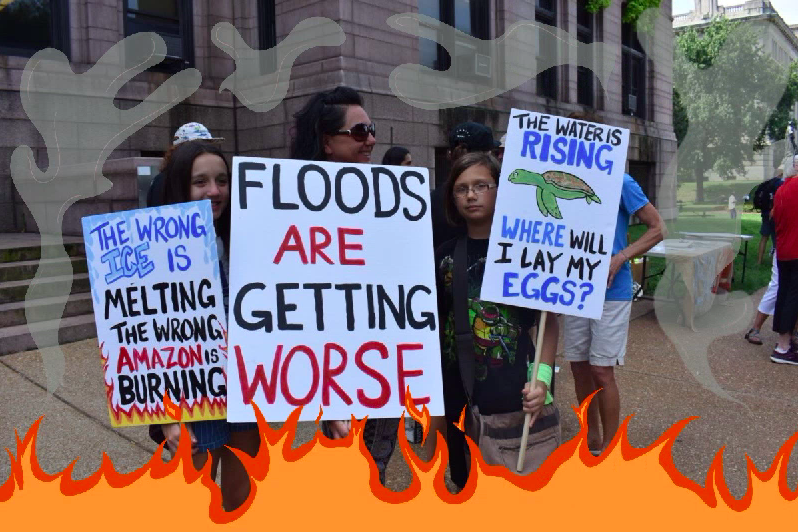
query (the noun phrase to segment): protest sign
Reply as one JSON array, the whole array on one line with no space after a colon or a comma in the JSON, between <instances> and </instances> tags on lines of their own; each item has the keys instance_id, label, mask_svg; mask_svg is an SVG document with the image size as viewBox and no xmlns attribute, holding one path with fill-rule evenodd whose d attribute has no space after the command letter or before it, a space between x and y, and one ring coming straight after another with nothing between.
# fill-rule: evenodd
<instances>
[{"instance_id":1,"label":"protest sign","mask_svg":"<svg viewBox=\"0 0 798 532\"><path fill-rule=\"evenodd\" d=\"M183 421L222 419L226 416L226 388L224 371L226 363L226 321L210 200L84 217L82 221L98 338L104 366L104 378L110 418L113 426L120 426L175 422L164 409L164 395L180 407Z\"/></svg>"},{"instance_id":2,"label":"protest sign","mask_svg":"<svg viewBox=\"0 0 798 532\"><path fill-rule=\"evenodd\" d=\"M233 160L232 201L228 420L237 421L254 420L253 402L270 421L284 420L297 406L304 406L300 420L315 420L322 408L324 419L347 419L351 416L399 417L405 407L405 391L409 385L416 406L426 405L433 416L443 413L434 264L429 206L429 179L427 169L238 157Z\"/></svg>"},{"instance_id":3,"label":"protest sign","mask_svg":"<svg viewBox=\"0 0 798 532\"><path fill-rule=\"evenodd\" d=\"M549 115L512 109L511 113L481 296L484 300L590 318L601 318L627 154L629 132L625 129Z\"/></svg>"}]
</instances>

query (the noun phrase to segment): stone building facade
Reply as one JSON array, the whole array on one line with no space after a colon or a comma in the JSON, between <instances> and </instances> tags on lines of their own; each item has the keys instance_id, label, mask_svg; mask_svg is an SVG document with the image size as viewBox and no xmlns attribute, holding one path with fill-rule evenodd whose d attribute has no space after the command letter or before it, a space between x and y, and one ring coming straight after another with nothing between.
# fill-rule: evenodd
<instances>
[{"instance_id":1,"label":"stone building facade","mask_svg":"<svg viewBox=\"0 0 798 532\"><path fill-rule=\"evenodd\" d=\"M791 62L798 60L798 25L788 26L768 0L750 0L742 4L730 6L718 6L718 0L695 0L695 9L688 13L676 15L674 19L674 29L677 36L681 30L692 27L699 29L708 25L713 18L722 16L730 19L743 21L755 25L760 36L760 44L764 52L768 54L781 65L788 69ZM744 179L763 180L773 177L775 167L779 165L784 157L786 146L783 140L754 154L754 161L746 166ZM711 180L720 180L721 176L714 172L708 172L707 177ZM793 118L798 120L798 103L793 108Z\"/></svg>"},{"instance_id":2,"label":"stone building facade","mask_svg":"<svg viewBox=\"0 0 798 532\"><path fill-rule=\"evenodd\" d=\"M374 158L377 162L392 144L410 148L415 164L429 167L434 186L444 180L448 168L445 156L448 129L460 122L470 119L488 124L499 136L505 131L512 106L564 115L577 110L595 111L608 122L632 130L628 169L667 219L675 215L675 178L668 169L677 149L672 122L672 31L658 32L650 48L641 46L630 26L622 24L622 4L618 1L594 16L585 11L585 0L244 0L229 2L199 0L15 0L45 7L46 28L23 18L13 25L30 24L33 29L14 38L0 36L0 232L38 231L36 224L14 187L8 166L13 149L22 144L31 146L42 169L49 163L43 140L22 109L20 94L22 71L35 49L52 46L65 52L75 73L89 69L114 43L137 31L156 31L167 40L168 60L124 85L117 95L117 105L123 109L136 105L179 69L192 65L203 74L199 91L124 141L109 157L133 162L114 161L115 176L143 162L153 166L170 144L174 130L187 121L204 123L215 136L224 137L223 150L228 154L287 157L293 115L312 93L344 83L362 92L368 114L379 125ZM619 59L603 88L591 72L569 64L550 69L514 89L477 105L436 111L418 109L393 96L388 76L400 64L417 63L444 70L450 59L431 41L396 31L385 23L390 16L408 12L425 13L484 40L500 37L515 21L535 20L556 26L585 42L601 41L619 51ZM220 83L235 70L234 60L211 42L211 29L219 22L231 22L251 47L265 49L284 39L299 21L313 16L330 18L342 27L347 39L341 46L318 47L302 53L295 62L286 99L271 111L259 114L246 108L228 91L219 92ZM80 234L80 217L90 214L136 207L134 186L120 184L100 197L77 202L63 214L64 234ZM670 18L671 0L662 0L660 8ZM8 16L0 10L0 30ZM554 53L567 58L566 46Z\"/></svg>"}]
</instances>

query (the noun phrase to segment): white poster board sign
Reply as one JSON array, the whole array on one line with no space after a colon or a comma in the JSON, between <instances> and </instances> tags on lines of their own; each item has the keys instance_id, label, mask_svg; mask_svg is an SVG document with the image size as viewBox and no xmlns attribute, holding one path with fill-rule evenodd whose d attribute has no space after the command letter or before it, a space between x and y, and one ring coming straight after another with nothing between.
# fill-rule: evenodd
<instances>
[{"instance_id":1,"label":"white poster board sign","mask_svg":"<svg viewBox=\"0 0 798 532\"><path fill-rule=\"evenodd\" d=\"M416 406L426 405L432 415L442 415L443 410L436 295L427 169L418 168L237 157L233 158L230 308L228 420L254 421L253 402L270 422L284 420L299 406L304 406L300 420L316 420L321 407L324 419L399 417L405 408L405 391L409 385Z\"/></svg>"},{"instance_id":2,"label":"white poster board sign","mask_svg":"<svg viewBox=\"0 0 798 532\"><path fill-rule=\"evenodd\" d=\"M481 299L517 306L597 319L602 313L627 154L629 131L624 129L512 108L481 294Z\"/></svg>"},{"instance_id":3,"label":"white poster board sign","mask_svg":"<svg viewBox=\"0 0 798 532\"><path fill-rule=\"evenodd\" d=\"M83 217L82 222L99 344L104 367L104 379L111 423L117 426L175 422L164 409L164 393L180 408L182 421L224 419L226 414L226 321L210 200Z\"/></svg>"}]
</instances>

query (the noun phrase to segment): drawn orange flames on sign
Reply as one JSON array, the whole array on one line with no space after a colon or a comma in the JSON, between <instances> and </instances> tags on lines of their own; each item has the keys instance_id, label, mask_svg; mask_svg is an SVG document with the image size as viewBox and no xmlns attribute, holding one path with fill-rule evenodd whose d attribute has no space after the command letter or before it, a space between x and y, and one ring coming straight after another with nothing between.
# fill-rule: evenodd
<instances>
[{"instance_id":1,"label":"drawn orange flames on sign","mask_svg":"<svg viewBox=\"0 0 798 532\"><path fill-rule=\"evenodd\" d=\"M176 525L187 531L207 527L213 522L247 530L278 527L343 529L376 526L384 530L407 530L408 526L428 527L427 521L444 521L447 527L461 525L477 528L501 523L503 528L521 526L541 528L590 526L600 516L618 530L720 527L730 530L773 522L786 523L795 516L797 492L789 489L786 479L788 459L798 435L785 442L768 470L760 472L748 461L749 486L746 495L738 501L728 492L723 477L720 451L710 467L703 487L681 475L673 464L670 451L679 433L692 419L676 423L648 448L634 449L627 440L628 419L622 426L615 443L603 457L592 457L585 444L585 405L575 410L582 424L582 432L556 450L536 473L518 478L502 467L487 466L475 452L470 480L461 494L451 495L443 484L447 450L439 438L436 455L428 465L415 457L400 426L399 446L412 471L412 482L406 491L395 494L380 485L377 470L362 439L363 421L353 421L353 429L348 438L331 442L318 433L311 442L291 449L299 413L297 409L280 430L272 430L257 412L264 443L255 458L237 452L250 472L253 488L247 502L235 512L223 512L219 487L209 478L209 465L197 472L191 465L189 439L184 437L174 459L164 464L158 452L143 468L128 474L118 474L106 455L97 473L80 481L71 480L72 465L52 476L41 470L36 459L35 444L40 418L21 442L17 434L17 455L8 451L12 473L0 488L0 509L5 529L15 530L12 525L29 528L60 527L65 523L105 523L117 530L139 530L143 527ZM410 409L413 416L428 426L429 416Z\"/></svg>"},{"instance_id":2,"label":"drawn orange flames on sign","mask_svg":"<svg viewBox=\"0 0 798 532\"><path fill-rule=\"evenodd\" d=\"M190 420L215 419L224 419L226 415L226 398L205 397L191 405L184 397L176 404L170 399L168 392L164 396L163 408L159 405L142 408L134 405L127 409L117 406L112 406L115 387L113 379L106 379L104 383L108 408L112 423L115 427L163 422L165 417L177 420L183 419ZM110 357L104 352L104 341L99 346L100 355L104 374L109 376L109 369ZM226 361L227 355L227 330L222 327L225 342L218 344L220 353Z\"/></svg>"}]
</instances>

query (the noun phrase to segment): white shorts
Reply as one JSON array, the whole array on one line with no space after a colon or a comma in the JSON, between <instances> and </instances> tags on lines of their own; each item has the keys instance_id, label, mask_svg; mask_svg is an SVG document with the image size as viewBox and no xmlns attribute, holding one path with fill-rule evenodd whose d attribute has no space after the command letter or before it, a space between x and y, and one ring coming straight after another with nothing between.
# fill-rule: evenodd
<instances>
[{"instance_id":1,"label":"white shorts","mask_svg":"<svg viewBox=\"0 0 798 532\"><path fill-rule=\"evenodd\" d=\"M598 320L571 316L563 316L564 343L564 358L570 362L582 362L586 361L595 366L608 366L623 365L627 344L629 323L632 301L605 301L602 318Z\"/></svg>"},{"instance_id":2,"label":"white shorts","mask_svg":"<svg viewBox=\"0 0 798 532\"><path fill-rule=\"evenodd\" d=\"M774 252L772 259L772 272L770 281L758 307L758 311L766 315L773 315L775 311L776 300L778 288L778 271L776 253Z\"/></svg>"}]
</instances>

